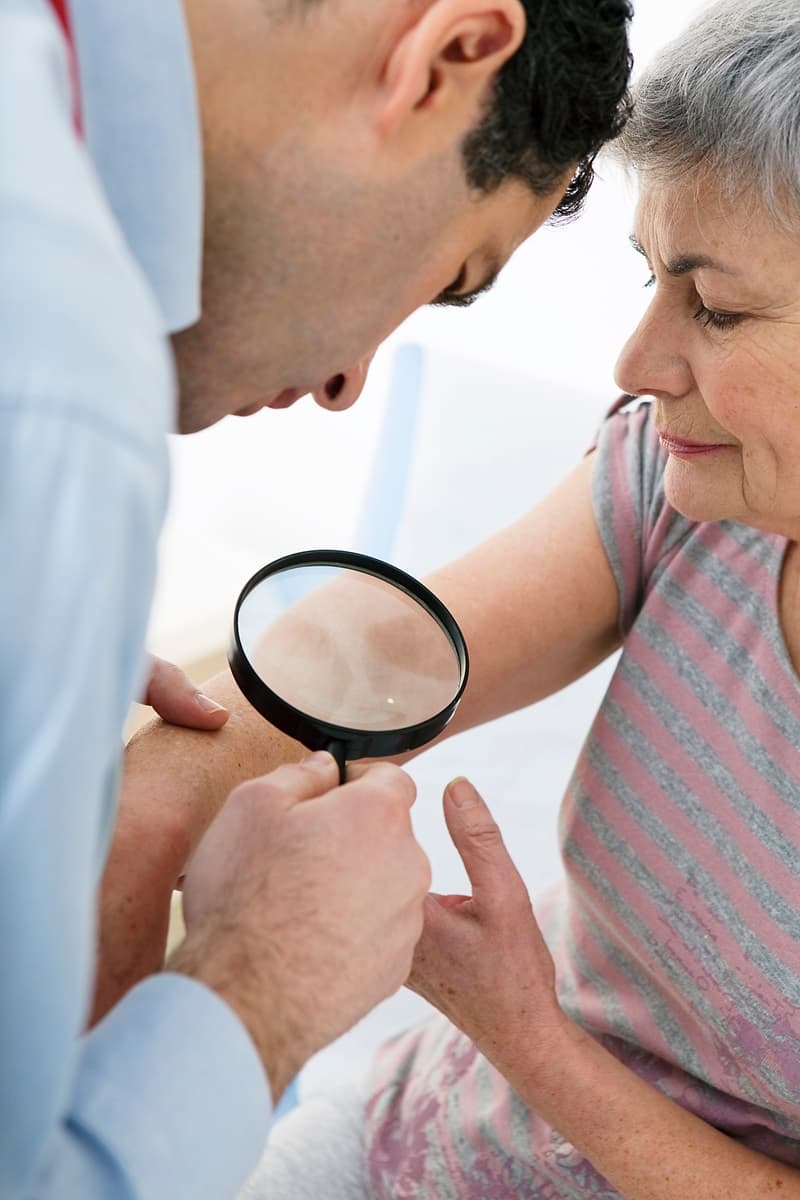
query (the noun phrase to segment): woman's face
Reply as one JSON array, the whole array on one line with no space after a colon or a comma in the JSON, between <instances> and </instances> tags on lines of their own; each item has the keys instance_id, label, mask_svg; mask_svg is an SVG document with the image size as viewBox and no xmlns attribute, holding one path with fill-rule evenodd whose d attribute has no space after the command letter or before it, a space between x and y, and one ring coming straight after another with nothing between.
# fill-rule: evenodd
<instances>
[{"instance_id":1,"label":"woman's face","mask_svg":"<svg viewBox=\"0 0 800 1200\"><path fill-rule=\"evenodd\" d=\"M644 186L638 207L633 240L647 260L654 298L618 360L615 375L624 392L654 396L656 425L669 456L665 474L666 499L679 511L696 520L732 519L793 538L800 538L800 240L779 229L763 208L725 202L714 189L690 180L682 184Z\"/></svg>"}]
</instances>

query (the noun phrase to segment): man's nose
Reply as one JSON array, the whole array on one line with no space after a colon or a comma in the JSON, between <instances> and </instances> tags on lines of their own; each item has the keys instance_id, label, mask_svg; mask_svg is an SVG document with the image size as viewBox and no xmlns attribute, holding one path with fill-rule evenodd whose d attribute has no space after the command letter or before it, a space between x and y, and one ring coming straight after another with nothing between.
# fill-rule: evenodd
<instances>
[{"instance_id":1,"label":"man's nose","mask_svg":"<svg viewBox=\"0 0 800 1200\"><path fill-rule=\"evenodd\" d=\"M313 390L312 394L315 401L322 407L330 411L342 411L352 406L359 397L364 387L373 354L369 354L345 370L327 379L323 385Z\"/></svg>"}]
</instances>

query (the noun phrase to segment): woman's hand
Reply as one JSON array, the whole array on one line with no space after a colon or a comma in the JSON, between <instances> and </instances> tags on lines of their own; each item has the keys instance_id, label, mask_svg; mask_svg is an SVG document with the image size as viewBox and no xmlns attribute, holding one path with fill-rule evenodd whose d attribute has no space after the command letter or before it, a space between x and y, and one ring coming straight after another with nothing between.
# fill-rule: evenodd
<instances>
[{"instance_id":1,"label":"woman's hand","mask_svg":"<svg viewBox=\"0 0 800 1200\"><path fill-rule=\"evenodd\" d=\"M467 779L456 779L445 790L444 811L448 829L472 883L472 897L429 895L426 902L424 933L419 941L408 986L434 1005L457 1026L502 1070L505 1058L518 1046L521 1033L528 1044L533 1030L545 1058L552 1058L558 1039L565 1034L569 1024L557 1003L553 963L533 914L527 889L505 846L500 831L481 796Z\"/></svg>"},{"instance_id":2,"label":"woman's hand","mask_svg":"<svg viewBox=\"0 0 800 1200\"><path fill-rule=\"evenodd\" d=\"M524 1102L595 1166L623 1200L762 1200L769 1195L800 1200L800 1171L746 1147L685 1110L612 1056L600 1043L569 1021L559 1009L555 993L553 964L534 917L528 895L487 808L471 784L461 778L448 785L443 805L449 830L474 889L472 897L430 895L426 901L425 928L417 948L409 986L434 1004L478 1046Z\"/></svg>"}]
</instances>

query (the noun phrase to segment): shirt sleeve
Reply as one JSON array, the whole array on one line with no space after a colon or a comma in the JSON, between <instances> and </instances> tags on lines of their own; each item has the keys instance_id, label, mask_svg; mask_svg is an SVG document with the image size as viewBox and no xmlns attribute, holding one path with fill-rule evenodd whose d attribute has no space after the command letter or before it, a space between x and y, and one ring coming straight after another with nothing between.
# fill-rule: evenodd
<instances>
[{"instance_id":1,"label":"shirt sleeve","mask_svg":"<svg viewBox=\"0 0 800 1200\"><path fill-rule=\"evenodd\" d=\"M666 456L660 446L649 402L639 402L637 407L619 409L617 404L601 428L596 445L592 484L593 507L600 535L613 572L620 596L619 625L623 636L630 631L646 595L666 556L681 535L684 522L669 505L664 495L663 476Z\"/></svg>"},{"instance_id":2,"label":"shirt sleeve","mask_svg":"<svg viewBox=\"0 0 800 1200\"><path fill-rule=\"evenodd\" d=\"M221 1000L205 986L186 977L166 973L146 981L133 990L83 1042L68 1117L57 1131L33 1197L98 1200L122 1196L225 1200L236 1195L265 1145L270 1111L263 1073L245 1030Z\"/></svg>"},{"instance_id":3,"label":"shirt sleeve","mask_svg":"<svg viewBox=\"0 0 800 1200\"><path fill-rule=\"evenodd\" d=\"M141 985L91 1036L80 1038L92 977L95 893L113 819L121 727L129 700L140 687L142 645L154 569L154 548L163 499L163 482L150 457L88 418L42 401L12 402L0 393L0 537L6 570L0 592L0 650L4 698L0 737L0 943L3 961L0 1007L0 1194L6 1199L62 1200L164 1195L202 1200L234 1195L263 1150L270 1118L270 1097L263 1069L245 1029L224 1002L197 982L170 973Z\"/></svg>"},{"instance_id":4,"label":"shirt sleeve","mask_svg":"<svg viewBox=\"0 0 800 1200\"><path fill-rule=\"evenodd\" d=\"M114 818L123 720L143 681L143 647L167 489L166 431L172 418L173 378L157 308L108 211L89 162L72 131L64 49L48 6L37 0L5 0L0 9L0 692L0 1194L4 1200L106 1200L150 1196L204 1200L235 1194L260 1155L270 1116L269 1090L256 1050L232 1009L196 981L169 973L141 985L90 1035L81 1037L92 983L96 888Z\"/></svg>"}]
</instances>

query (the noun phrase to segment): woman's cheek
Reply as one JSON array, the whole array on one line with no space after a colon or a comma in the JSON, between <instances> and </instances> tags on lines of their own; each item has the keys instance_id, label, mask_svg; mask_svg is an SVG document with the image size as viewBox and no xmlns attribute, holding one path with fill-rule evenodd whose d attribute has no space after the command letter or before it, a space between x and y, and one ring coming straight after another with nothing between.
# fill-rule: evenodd
<instances>
[{"instance_id":1,"label":"woman's cheek","mask_svg":"<svg viewBox=\"0 0 800 1200\"><path fill-rule=\"evenodd\" d=\"M759 391L734 373L721 374L715 381L706 398L706 405L715 423L730 439L744 444L753 434L757 434L763 419L763 401L759 399Z\"/></svg>"}]
</instances>

